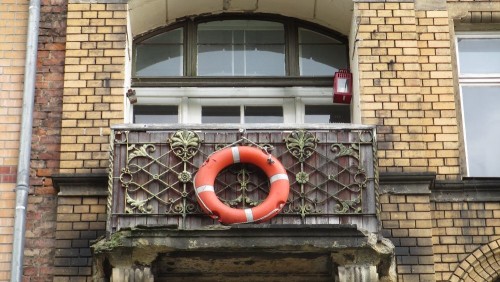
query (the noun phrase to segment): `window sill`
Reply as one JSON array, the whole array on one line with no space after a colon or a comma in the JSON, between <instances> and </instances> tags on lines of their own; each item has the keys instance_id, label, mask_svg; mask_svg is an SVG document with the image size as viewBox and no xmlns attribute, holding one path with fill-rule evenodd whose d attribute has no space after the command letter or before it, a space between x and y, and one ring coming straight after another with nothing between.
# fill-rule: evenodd
<instances>
[{"instance_id":1,"label":"window sill","mask_svg":"<svg viewBox=\"0 0 500 282\"><path fill-rule=\"evenodd\" d=\"M132 87L293 87L297 86L308 87L332 87L333 83L333 74L332 77L180 77L158 78L149 77L147 78L132 78Z\"/></svg>"}]
</instances>

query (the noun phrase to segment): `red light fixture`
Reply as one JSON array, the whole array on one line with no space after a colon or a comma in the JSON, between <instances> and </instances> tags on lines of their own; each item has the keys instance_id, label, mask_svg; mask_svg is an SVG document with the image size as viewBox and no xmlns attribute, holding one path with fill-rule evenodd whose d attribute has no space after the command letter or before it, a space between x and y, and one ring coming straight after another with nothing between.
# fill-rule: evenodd
<instances>
[{"instance_id":1,"label":"red light fixture","mask_svg":"<svg viewBox=\"0 0 500 282\"><path fill-rule=\"evenodd\" d=\"M333 102L336 103L346 104L350 104L352 96L352 73L345 69L342 69L335 73L334 77L333 94Z\"/></svg>"}]
</instances>

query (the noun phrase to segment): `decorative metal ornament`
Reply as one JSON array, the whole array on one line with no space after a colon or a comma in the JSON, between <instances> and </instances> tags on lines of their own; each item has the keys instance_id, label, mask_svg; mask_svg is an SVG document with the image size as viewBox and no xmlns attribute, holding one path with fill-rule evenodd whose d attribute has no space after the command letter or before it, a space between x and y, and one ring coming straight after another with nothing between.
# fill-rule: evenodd
<instances>
[{"instance_id":1,"label":"decorative metal ornament","mask_svg":"<svg viewBox=\"0 0 500 282\"><path fill-rule=\"evenodd\" d=\"M309 181L309 174L305 173L307 172L301 171L296 174L296 181L301 184L305 184L306 183Z\"/></svg>"},{"instance_id":2,"label":"decorative metal ornament","mask_svg":"<svg viewBox=\"0 0 500 282\"><path fill-rule=\"evenodd\" d=\"M285 139L286 146L288 150L293 156L297 158L299 162L303 162L313 154L316 147L317 147L318 140L312 133L302 130L294 131L288 135Z\"/></svg>"},{"instance_id":3,"label":"decorative metal ornament","mask_svg":"<svg viewBox=\"0 0 500 282\"><path fill-rule=\"evenodd\" d=\"M166 141L171 144L170 145L175 155L182 159L182 161L186 161L190 159L195 155L196 155L200 147L201 142L199 136L195 132L186 130L180 130L175 132L173 136Z\"/></svg>"}]
</instances>

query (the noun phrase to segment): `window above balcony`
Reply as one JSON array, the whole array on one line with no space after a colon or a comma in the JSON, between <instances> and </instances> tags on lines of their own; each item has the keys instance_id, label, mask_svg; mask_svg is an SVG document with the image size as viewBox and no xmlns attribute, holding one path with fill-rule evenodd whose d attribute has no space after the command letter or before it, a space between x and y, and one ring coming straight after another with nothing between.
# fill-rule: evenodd
<instances>
[{"instance_id":1,"label":"window above balcony","mask_svg":"<svg viewBox=\"0 0 500 282\"><path fill-rule=\"evenodd\" d=\"M249 17L245 15L188 20L145 35L135 40L133 51L133 86L208 86L227 86L231 84L238 86L272 85L277 86L331 86L331 79L337 70L348 68L348 55L347 38L324 28L288 18L276 17Z\"/></svg>"},{"instance_id":2,"label":"window above balcony","mask_svg":"<svg viewBox=\"0 0 500 282\"><path fill-rule=\"evenodd\" d=\"M298 20L277 16L222 15L215 17L190 19L136 38L133 47L132 86L136 92L138 101L129 111L129 121L136 123L341 123L350 123L350 105L333 104L332 99L333 76L337 70L348 68L347 38L325 28Z\"/></svg>"}]
</instances>

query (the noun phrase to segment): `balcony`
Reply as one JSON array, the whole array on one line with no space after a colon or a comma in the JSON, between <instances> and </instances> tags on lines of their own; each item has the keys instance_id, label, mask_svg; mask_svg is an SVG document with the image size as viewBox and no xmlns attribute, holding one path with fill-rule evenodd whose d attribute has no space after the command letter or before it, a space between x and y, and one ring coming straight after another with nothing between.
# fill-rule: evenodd
<instances>
[{"instance_id":1,"label":"balcony","mask_svg":"<svg viewBox=\"0 0 500 282\"><path fill-rule=\"evenodd\" d=\"M378 202L378 176L376 164L376 136L374 126L340 125L119 125L112 127L111 142L108 207L108 236L98 241L92 246L95 278L109 279L111 273L111 281L124 281L124 277L142 275L158 281L185 281L186 277L207 279L197 281L288 281L292 277L297 281L351 281L353 277L364 277L371 281L378 281L378 277L392 277L394 245L379 235ZM203 163L215 152L233 146L253 146L269 152L283 165L289 180L289 197L281 212L266 223L223 225L203 212L196 199L193 180ZM269 179L261 169L249 163L238 163L225 168L217 176L214 182L214 191L223 204L244 210L258 205L269 195Z\"/></svg>"},{"instance_id":2,"label":"balcony","mask_svg":"<svg viewBox=\"0 0 500 282\"><path fill-rule=\"evenodd\" d=\"M279 214L266 223L270 226L354 225L363 230L376 233L378 229L378 192L375 131L374 127L353 125L208 125L120 125L113 127L111 137L110 188L108 232L113 233L122 229L142 227L167 227L180 230L196 230L214 228L221 224L207 216L198 205L193 187L193 178L204 161L215 151L232 146L255 146L266 149L284 165L290 182L290 191L287 203ZM224 169L217 177L214 184L215 192L222 202L233 208L252 208L268 197L269 181L263 171L251 164L235 164Z\"/></svg>"}]
</instances>

